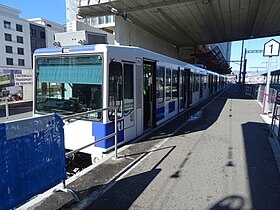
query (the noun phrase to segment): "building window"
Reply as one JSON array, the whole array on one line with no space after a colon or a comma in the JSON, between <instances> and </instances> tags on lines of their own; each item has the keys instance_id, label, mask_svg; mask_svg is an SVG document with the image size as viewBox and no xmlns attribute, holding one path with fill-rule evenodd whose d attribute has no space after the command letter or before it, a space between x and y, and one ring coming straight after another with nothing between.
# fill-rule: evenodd
<instances>
[{"instance_id":1,"label":"building window","mask_svg":"<svg viewBox=\"0 0 280 210\"><path fill-rule=\"evenodd\" d=\"M52 27L52 25L51 24L47 24L48 27Z\"/></svg>"},{"instance_id":2,"label":"building window","mask_svg":"<svg viewBox=\"0 0 280 210\"><path fill-rule=\"evenodd\" d=\"M12 35L10 34L5 33L5 41L12 41Z\"/></svg>"},{"instance_id":3,"label":"building window","mask_svg":"<svg viewBox=\"0 0 280 210\"><path fill-rule=\"evenodd\" d=\"M23 43L23 37L21 36L17 36L17 43Z\"/></svg>"},{"instance_id":4,"label":"building window","mask_svg":"<svg viewBox=\"0 0 280 210\"><path fill-rule=\"evenodd\" d=\"M18 59L18 65L21 66L25 66L25 64L24 59Z\"/></svg>"},{"instance_id":5,"label":"building window","mask_svg":"<svg viewBox=\"0 0 280 210\"><path fill-rule=\"evenodd\" d=\"M23 26L19 24L16 24L16 31L23 32Z\"/></svg>"},{"instance_id":6,"label":"building window","mask_svg":"<svg viewBox=\"0 0 280 210\"><path fill-rule=\"evenodd\" d=\"M9 29L11 29L11 22L7 21L4 21L4 28Z\"/></svg>"},{"instance_id":7,"label":"building window","mask_svg":"<svg viewBox=\"0 0 280 210\"><path fill-rule=\"evenodd\" d=\"M100 18L99 16L99 24L105 24L105 16L101 16Z\"/></svg>"},{"instance_id":8,"label":"building window","mask_svg":"<svg viewBox=\"0 0 280 210\"><path fill-rule=\"evenodd\" d=\"M6 53L13 53L13 51L12 46L5 46L6 50Z\"/></svg>"},{"instance_id":9,"label":"building window","mask_svg":"<svg viewBox=\"0 0 280 210\"><path fill-rule=\"evenodd\" d=\"M24 55L24 48L17 48L18 54L23 55Z\"/></svg>"},{"instance_id":10,"label":"building window","mask_svg":"<svg viewBox=\"0 0 280 210\"><path fill-rule=\"evenodd\" d=\"M32 37L36 37L36 30L35 29L31 29L30 32L30 36Z\"/></svg>"},{"instance_id":11,"label":"building window","mask_svg":"<svg viewBox=\"0 0 280 210\"><path fill-rule=\"evenodd\" d=\"M45 39L45 32L41 31L40 33L40 37L41 39Z\"/></svg>"},{"instance_id":12,"label":"building window","mask_svg":"<svg viewBox=\"0 0 280 210\"><path fill-rule=\"evenodd\" d=\"M9 65L13 65L13 58L6 58L6 64Z\"/></svg>"},{"instance_id":13,"label":"building window","mask_svg":"<svg viewBox=\"0 0 280 210\"><path fill-rule=\"evenodd\" d=\"M114 16L112 15L108 15L110 16L106 16L106 22L109 23L113 23L114 21Z\"/></svg>"}]
</instances>

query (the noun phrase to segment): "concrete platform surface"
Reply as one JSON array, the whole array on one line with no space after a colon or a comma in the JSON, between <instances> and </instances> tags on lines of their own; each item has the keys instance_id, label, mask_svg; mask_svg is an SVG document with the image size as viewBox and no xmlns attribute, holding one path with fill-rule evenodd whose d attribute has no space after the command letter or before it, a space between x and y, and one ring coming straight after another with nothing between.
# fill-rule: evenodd
<instances>
[{"instance_id":1,"label":"concrete platform surface","mask_svg":"<svg viewBox=\"0 0 280 210\"><path fill-rule=\"evenodd\" d=\"M47 195L40 195L30 203L18 209L113 209L245 209L280 209L280 177L277 165L279 155L278 140L269 137L269 127L260 115L262 109L255 100L242 93L237 86L233 85L212 99L173 120L152 134L135 143L131 143L120 149L119 160L114 160L111 155L101 163L88 169L86 173L77 175L75 180L68 181L67 187L75 191L81 201L76 203L68 193L49 191Z\"/></svg>"}]
</instances>

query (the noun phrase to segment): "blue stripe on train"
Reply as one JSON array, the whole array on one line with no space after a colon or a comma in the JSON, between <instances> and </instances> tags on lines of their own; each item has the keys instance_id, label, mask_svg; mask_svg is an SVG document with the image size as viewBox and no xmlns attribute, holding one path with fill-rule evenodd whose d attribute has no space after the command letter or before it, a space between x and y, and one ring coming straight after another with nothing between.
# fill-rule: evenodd
<instances>
[{"instance_id":1,"label":"blue stripe on train","mask_svg":"<svg viewBox=\"0 0 280 210\"><path fill-rule=\"evenodd\" d=\"M84 46L76 46L69 48L69 52L73 52L88 51L94 51L95 49L95 45L86 45Z\"/></svg>"},{"instance_id":2,"label":"blue stripe on train","mask_svg":"<svg viewBox=\"0 0 280 210\"><path fill-rule=\"evenodd\" d=\"M98 140L104 137L113 133L114 133L114 126L115 126L114 122L109 123L107 124L103 124L99 122L93 122L92 125L92 135L95 136L95 139ZM112 137L108 139L100 142L96 144L96 147L107 149L114 145L115 138L113 137ZM118 120L118 143L124 141L124 120Z\"/></svg>"},{"instance_id":3,"label":"blue stripe on train","mask_svg":"<svg viewBox=\"0 0 280 210\"><path fill-rule=\"evenodd\" d=\"M173 101L168 104L169 106L169 108L168 112L170 113L174 111L175 109L175 101Z\"/></svg>"},{"instance_id":4,"label":"blue stripe on train","mask_svg":"<svg viewBox=\"0 0 280 210\"><path fill-rule=\"evenodd\" d=\"M34 54L38 54L53 53L61 53L62 52L62 48L39 48L41 49L36 49L34 53Z\"/></svg>"},{"instance_id":5,"label":"blue stripe on train","mask_svg":"<svg viewBox=\"0 0 280 210\"><path fill-rule=\"evenodd\" d=\"M163 106L157 109L157 116L156 114L157 121L158 121L164 118L165 116L165 107Z\"/></svg>"}]
</instances>

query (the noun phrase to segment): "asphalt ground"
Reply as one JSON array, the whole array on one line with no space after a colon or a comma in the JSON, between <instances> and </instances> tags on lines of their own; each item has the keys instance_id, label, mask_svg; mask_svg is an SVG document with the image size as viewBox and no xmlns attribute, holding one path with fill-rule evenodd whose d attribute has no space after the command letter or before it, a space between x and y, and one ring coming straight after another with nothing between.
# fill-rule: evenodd
<instances>
[{"instance_id":1,"label":"asphalt ground","mask_svg":"<svg viewBox=\"0 0 280 210\"><path fill-rule=\"evenodd\" d=\"M8 107L8 117L6 114L6 107L5 103L2 102L0 105L0 122L4 122L16 120L26 118L32 117L32 101L18 101L16 102L9 102Z\"/></svg>"},{"instance_id":2,"label":"asphalt ground","mask_svg":"<svg viewBox=\"0 0 280 210\"><path fill-rule=\"evenodd\" d=\"M34 205L21 207L26 209L170 209L279 209L280 203L280 179L279 170L268 138L269 134L269 127L261 118L261 108L256 101L242 93L237 86L232 85L218 96L183 114L140 141L131 143L120 149L118 161L110 157L99 164L88 169L86 173L77 176L76 180L67 183L67 187L75 191L81 201L77 204L70 194L62 192L52 193L39 201L35 200Z\"/></svg>"}]
</instances>

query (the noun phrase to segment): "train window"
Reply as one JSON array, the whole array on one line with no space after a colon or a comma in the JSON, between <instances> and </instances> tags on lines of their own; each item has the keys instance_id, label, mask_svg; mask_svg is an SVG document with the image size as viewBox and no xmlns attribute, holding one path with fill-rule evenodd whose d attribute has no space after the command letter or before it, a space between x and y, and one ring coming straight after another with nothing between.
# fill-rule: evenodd
<instances>
[{"instance_id":1,"label":"train window","mask_svg":"<svg viewBox=\"0 0 280 210\"><path fill-rule=\"evenodd\" d=\"M196 89L196 82L197 84L196 76L197 76L194 72L193 74L193 92L194 92L198 91Z\"/></svg>"},{"instance_id":2,"label":"train window","mask_svg":"<svg viewBox=\"0 0 280 210\"><path fill-rule=\"evenodd\" d=\"M195 92L199 91L200 79L200 75L198 74L193 74L195 75L194 79L195 79L194 83L195 82L194 86L195 84L194 89L195 87L194 92Z\"/></svg>"},{"instance_id":3,"label":"train window","mask_svg":"<svg viewBox=\"0 0 280 210\"><path fill-rule=\"evenodd\" d=\"M171 69L166 69L166 89L165 87L166 91L166 101L170 100L171 98Z\"/></svg>"},{"instance_id":4,"label":"train window","mask_svg":"<svg viewBox=\"0 0 280 210\"><path fill-rule=\"evenodd\" d=\"M55 112L62 115L67 115L75 113L79 113L89 111L95 109L102 108L102 60L99 55L94 55L90 56L52 57L44 57L36 59L36 74L35 105L36 111L43 112L48 112L52 113ZM88 116L88 119L100 120L102 117L102 113L93 113Z\"/></svg>"},{"instance_id":5,"label":"train window","mask_svg":"<svg viewBox=\"0 0 280 210\"><path fill-rule=\"evenodd\" d=\"M197 86L198 88L199 83L198 85L198 80L197 76L198 76L195 72L193 75L193 79L194 79L193 83L194 87L193 85L193 91L196 92L198 91Z\"/></svg>"},{"instance_id":6,"label":"train window","mask_svg":"<svg viewBox=\"0 0 280 210\"><path fill-rule=\"evenodd\" d=\"M190 88L191 92L193 92L194 84L194 73L192 72L190 72Z\"/></svg>"},{"instance_id":7,"label":"train window","mask_svg":"<svg viewBox=\"0 0 280 210\"><path fill-rule=\"evenodd\" d=\"M157 73L157 97L158 103L160 103L164 102L164 88L165 78L165 74L164 67L159 67Z\"/></svg>"},{"instance_id":8,"label":"train window","mask_svg":"<svg viewBox=\"0 0 280 210\"><path fill-rule=\"evenodd\" d=\"M109 67L109 107L115 106L119 106L118 113L118 117L121 117L122 115L122 109L121 105L123 90L123 84L122 67L121 63L117 62L110 62ZM114 113L112 110L109 114L109 118L110 120L114 120Z\"/></svg>"},{"instance_id":9,"label":"train window","mask_svg":"<svg viewBox=\"0 0 280 210\"><path fill-rule=\"evenodd\" d=\"M182 71L180 71L180 82L179 80L180 88L180 98L182 99L184 96L184 91L185 93L184 86L184 72Z\"/></svg>"},{"instance_id":10,"label":"train window","mask_svg":"<svg viewBox=\"0 0 280 210\"><path fill-rule=\"evenodd\" d=\"M173 100L174 98L178 98L178 72L177 70L173 70L172 73L172 96Z\"/></svg>"},{"instance_id":11,"label":"train window","mask_svg":"<svg viewBox=\"0 0 280 210\"><path fill-rule=\"evenodd\" d=\"M207 87L207 80L208 78L206 74L204 75L203 76L203 88L206 89Z\"/></svg>"},{"instance_id":12,"label":"train window","mask_svg":"<svg viewBox=\"0 0 280 210\"><path fill-rule=\"evenodd\" d=\"M201 74L200 75L200 88L202 91L203 87L204 83L203 85L204 81L203 78L204 80L203 76L205 75Z\"/></svg>"},{"instance_id":13,"label":"train window","mask_svg":"<svg viewBox=\"0 0 280 210\"><path fill-rule=\"evenodd\" d=\"M133 64L124 64L124 114L125 116L130 114L134 109L134 93L133 70Z\"/></svg>"}]
</instances>

